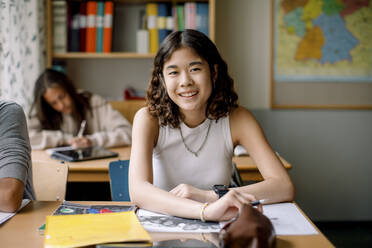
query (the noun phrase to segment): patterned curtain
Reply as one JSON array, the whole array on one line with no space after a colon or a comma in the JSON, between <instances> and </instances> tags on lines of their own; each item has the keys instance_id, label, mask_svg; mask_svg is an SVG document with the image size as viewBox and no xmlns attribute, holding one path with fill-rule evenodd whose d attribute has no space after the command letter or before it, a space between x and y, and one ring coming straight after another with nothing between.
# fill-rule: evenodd
<instances>
[{"instance_id":1,"label":"patterned curtain","mask_svg":"<svg viewBox=\"0 0 372 248\"><path fill-rule=\"evenodd\" d=\"M27 114L29 110L32 102L34 84L38 76L45 67L45 0L6 0L0 2L0 98L13 100L21 105Z\"/></svg>"}]
</instances>

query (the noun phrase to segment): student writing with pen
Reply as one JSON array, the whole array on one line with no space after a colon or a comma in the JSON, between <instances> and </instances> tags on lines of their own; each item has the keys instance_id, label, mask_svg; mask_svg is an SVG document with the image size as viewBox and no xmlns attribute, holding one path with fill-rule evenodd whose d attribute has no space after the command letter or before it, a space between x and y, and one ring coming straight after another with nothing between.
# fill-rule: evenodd
<instances>
[{"instance_id":1,"label":"student writing with pen","mask_svg":"<svg viewBox=\"0 0 372 248\"><path fill-rule=\"evenodd\" d=\"M77 91L70 79L63 73L50 69L46 69L39 77L35 83L33 104L30 111L28 124L29 128L30 143L33 149L42 149L54 147L70 145L76 148L92 146L99 146L108 147L131 145L131 125L118 111L114 110L108 102L98 95L85 91Z\"/></svg>"}]
</instances>

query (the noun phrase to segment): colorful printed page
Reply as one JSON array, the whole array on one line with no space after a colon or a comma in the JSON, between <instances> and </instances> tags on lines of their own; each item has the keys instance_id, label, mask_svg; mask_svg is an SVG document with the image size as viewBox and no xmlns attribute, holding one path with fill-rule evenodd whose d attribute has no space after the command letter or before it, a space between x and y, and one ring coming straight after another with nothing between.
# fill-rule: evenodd
<instances>
[{"instance_id":1,"label":"colorful printed page","mask_svg":"<svg viewBox=\"0 0 372 248\"><path fill-rule=\"evenodd\" d=\"M44 243L44 247L77 247L89 245L100 244L111 242L151 242L151 238L147 231L142 227L134 212L132 210L127 212L114 213L94 214L64 215L59 215L47 216L46 222L46 226Z\"/></svg>"}]
</instances>

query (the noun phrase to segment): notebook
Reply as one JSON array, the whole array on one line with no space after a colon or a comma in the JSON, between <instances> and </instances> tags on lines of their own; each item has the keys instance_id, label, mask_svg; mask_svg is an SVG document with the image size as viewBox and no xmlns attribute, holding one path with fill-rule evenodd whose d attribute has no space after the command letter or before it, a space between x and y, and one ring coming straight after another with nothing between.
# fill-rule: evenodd
<instances>
[{"instance_id":1,"label":"notebook","mask_svg":"<svg viewBox=\"0 0 372 248\"><path fill-rule=\"evenodd\" d=\"M97 146L91 147L76 149L72 149L74 148L68 149L56 150L52 152L51 157L60 160L72 162L91 160L109 158L118 156L118 154L119 153L110 151L102 147Z\"/></svg>"},{"instance_id":2,"label":"notebook","mask_svg":"<svg viewBox=\"0 0 372 248\"><path fill-rule=\"evenodd\" d=\"M113 242L136 242L151 243L151 238L147 231L142 227L133 210L127 212L108 213L96 214L86 214L64 215L54 215L46 217L46 226L44 240L44 247L76 247Z\"/></svg>"}]
</instances>

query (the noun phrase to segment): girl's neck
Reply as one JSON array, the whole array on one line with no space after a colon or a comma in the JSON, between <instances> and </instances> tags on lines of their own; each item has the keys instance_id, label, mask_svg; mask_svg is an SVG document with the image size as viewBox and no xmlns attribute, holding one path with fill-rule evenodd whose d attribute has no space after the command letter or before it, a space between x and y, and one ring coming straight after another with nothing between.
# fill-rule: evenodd
<instances>
[{"instance_id":1,"label":"girl's neck","mask_svg":"<svg viewBox=\"0 0 372 248\"><path fill-rule=\"evenodd\" d=\"M198 126L205 121L207 117L206 117L204 113L201 115L192 115L184 113L184 118L183 123L184 121L185 125L191 128L197 127Z\"/></svg>"}]
</instances>

